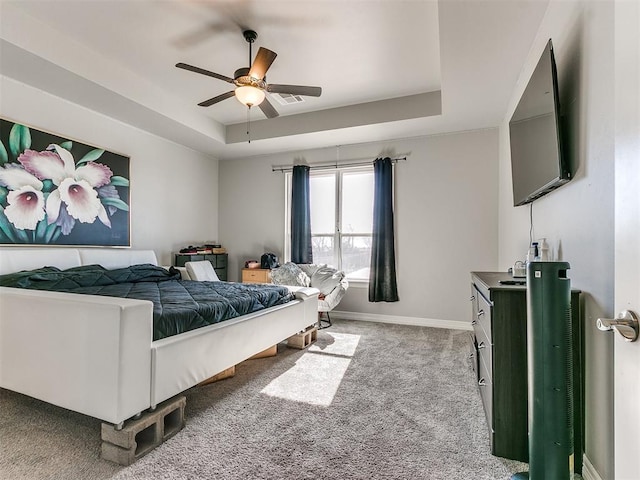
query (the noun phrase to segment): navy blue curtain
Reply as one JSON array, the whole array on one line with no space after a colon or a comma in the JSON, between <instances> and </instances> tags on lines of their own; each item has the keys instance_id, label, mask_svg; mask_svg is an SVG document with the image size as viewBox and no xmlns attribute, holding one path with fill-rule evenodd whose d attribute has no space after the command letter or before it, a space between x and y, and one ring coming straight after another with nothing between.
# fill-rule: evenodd
<instances>
[{"instance_id":1,"label":"navy blue curtain","mask_svg":"<svg viewBox=\"0 0 640 480\"><path fill-rule=\"evenodd\" d=\"M395 259L394 232L393 197L393 170L391 158L375 159L374 166L374 205L372 243L369 288L369 302L394 302L399 300L397 290Z\"/></svg>"},{"instance_id":2,"label":"navy blue curtain","mask_svg":"<svg viewBox=\"0 0 640 480\"><path fill-rule=\"evenodd\" d=\"M291 261L294 263L305 264L309 264L313 262L312 254L311 231L310 204L309 166L303 165L297 165L293 167L292 186L291 219Z\"/></svg>"}]
</instances>

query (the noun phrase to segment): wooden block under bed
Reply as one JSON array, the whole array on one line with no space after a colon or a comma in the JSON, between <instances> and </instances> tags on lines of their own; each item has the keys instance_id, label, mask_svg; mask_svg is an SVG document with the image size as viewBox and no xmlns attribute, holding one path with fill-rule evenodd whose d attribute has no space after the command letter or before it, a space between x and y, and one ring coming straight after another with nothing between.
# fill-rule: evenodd
<instances>
[{"instance_id":1,"label":"wooden block under bed","mask_svg":"<svg viewBox=\"0 0 640 480\"><path fill-rule=\"evenodd\" d=\"M228 378L235 376L235 366L232 366L219 373L205 380L198 384L199 386L205 385L219 381Z\"/></svg>"},{"instance_id":2,"label":"wooden block under bed","mask_svg":"<svg viewBox=\"0 0 640 480\"><path fill-rule=\"evenodd\" d=\"M235 376L235 367L237 366L232 366L213 376L205 380L198 384L199 386L205 385L219 381L228 378ZM277 345L273 345L273 346L266 349L249 358L248 360L255 359L270 357L277 355Z\"/></svg>"},{"instance_id":3,"label":"wooden block under bed","mask_svg":"<svg viewBox=\"0 0 640 480\"><path fill-rule=\"evenodd\" d=\"M268 348L261 352L260 352L253 356L249 358L249 360L253 359L257 359L276 356L277 354L277 344L270 347Z\"/></svg>"}]
</instances>

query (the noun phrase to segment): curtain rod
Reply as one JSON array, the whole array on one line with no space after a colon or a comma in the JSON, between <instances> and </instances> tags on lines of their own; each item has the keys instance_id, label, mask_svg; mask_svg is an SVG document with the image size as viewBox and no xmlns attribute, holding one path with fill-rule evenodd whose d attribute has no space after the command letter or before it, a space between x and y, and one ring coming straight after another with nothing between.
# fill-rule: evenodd
<instances>
[{"instance_id":1,"label":"curtain rod","mask_svg":"<svg viewBox=\"0 0 640 480\"><path fill-rule=\"evenodd\" d=\"M372 160L364 161L364 159L355 159L344 162L339 163L312 165L308 165L311 170L338 169L337 168L353 167L370 165L374 162ZM272 172L291 172L293 168L293 165L287 165L283 166L272 166ZM402 157L392 158L391 159L392 164L407 160L407 156Z\"/></svg>"}]
</instances>

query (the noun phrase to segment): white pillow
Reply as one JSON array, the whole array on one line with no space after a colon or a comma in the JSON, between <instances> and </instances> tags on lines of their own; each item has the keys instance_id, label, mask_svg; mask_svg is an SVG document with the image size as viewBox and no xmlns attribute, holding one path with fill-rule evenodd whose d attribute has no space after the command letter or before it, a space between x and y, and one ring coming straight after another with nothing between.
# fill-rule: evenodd
<instances>
[{"instance_id":1,"label":"white pillow","mask_svg":"<svg viewBox=\"0 0 640 480\"><path fill-rule=\"evenodd\" d=\"M190 279L200 281L220 281L212 265L209 261L196 261L192 262L186 262L185 264L186 270L190 278Z\"/></svg>"}]
</instances>

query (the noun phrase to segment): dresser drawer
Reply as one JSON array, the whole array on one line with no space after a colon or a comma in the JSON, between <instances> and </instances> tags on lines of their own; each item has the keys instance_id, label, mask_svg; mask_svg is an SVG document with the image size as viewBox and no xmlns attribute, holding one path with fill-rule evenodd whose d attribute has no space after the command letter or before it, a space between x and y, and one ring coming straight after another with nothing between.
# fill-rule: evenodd
<instances>
[{"instance_id":1,"label":"dresser drawer","mask_svg":"<svg viewBox=\"0 0 640 480\"><path fill-rule=\"evenodd\" d=\"M485 297L478 288L474 285L474 292L473 296L474 300L473 318L472 323L474 326L479 325L485 333L485 334L491 344L492 342L492 330L491 326L492 322L492 303L488 300Z\"/></svg>"},{"instance_id":2,"label":"dresser drawer","mask_svg":"<svg viewBox=\"0 0 640 480\"><path fill-rule=\"evenodd\" d=\"M478 324L474 326L474 332L476 339L476 346L478 358L478 362L483 361L486 367L488 376L493 384L492 366L493 364L493 346L481 325Z\"/></svg>"},{"instance_id":3,"label":"dresser drawer","mask_svg":"<svg viewBox=\"0 0 640 480\"><path fill-rule=\"evenodd\" d=\"M267 269L242 269L242 283L271 283L271 271Z\"/></svg>"},{"instance_id":4,"label":"dresser drawer","mask_svg":"<svg viewBox=\"0 0 640 480\"><path fill-rule=\"evenodd\" d=\"M205 255L199 255L175 254L174 266L179 267L184 267L186 262L197 261L201 261L205 259Z\"/></svg>"},{"instance_id":5,"label":"dresser drawer","mask_svg":"<svg viewBox=\"0 0 640 480\"><path fill-rule=\"evenodd\" d=\"M228 255L226 254L207 254L209 255L205 255L205 259L210 261L214 267L215 268L225 268L227 267L227 263Z\"/></svg>"},{"instance_id":6,"label":"dresser drawer","mask_svg":"<svg viewBox=\"0 0 640 480\"><path fill-rule=\"evenodd\" d=\"M227 281L227 268L217 268L216 266L215 270L216 274L218 277L220 281Z\"/></svg>"},{"instance_id":7,"label":"dresser drawer","mask_svg":"<svg viewBox=\"0 0 640 480\"><path fill-rule=\"evenodd\" d=\"M476 338L473 333L469 333L467 338L468 344L469 352L468 356L470 364L475 375L476 381L478 378L478 358L476 346Z\"/></svg>"},{"instance_id":8,"label":"dresser drawer","mask_svg":"<svg viewBox=\"0 0 640 480\"><path fill-rule=\"evenodd\" d=\"M479 381L478 379L479 390L488 424L490 431L493 435L494 430L493 425L493 385L489 371L482 356L479 354Z\"/></svg>"}]
</instances>

